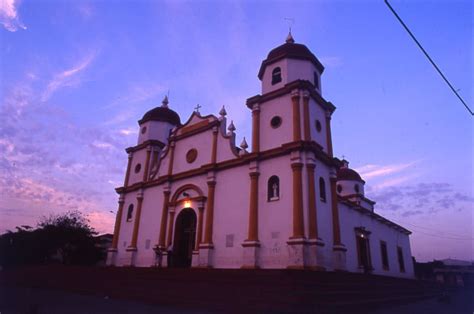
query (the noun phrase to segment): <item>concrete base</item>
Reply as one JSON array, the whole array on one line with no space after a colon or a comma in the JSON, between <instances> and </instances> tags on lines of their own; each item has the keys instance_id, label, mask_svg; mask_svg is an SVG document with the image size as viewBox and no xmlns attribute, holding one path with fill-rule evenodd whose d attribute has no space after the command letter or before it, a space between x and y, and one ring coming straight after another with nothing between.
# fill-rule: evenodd
<instances>
[{"instance_id":1,"label":"concrete base","mask_svg":"<svg viewBox=\"0 0 474 314\"><path fill-rule=\"evenodd\" d=\"M198 266L196 267L201 267L208 268L212 267L213 248L214 248L212 244L201 244L199 245Z\"/></svg>"},{"instance_id":2,"label":"concrete base","mask_svg":"<svg viewBox=\"0 0 474 314\"><path fill-rule=\"evenodd\" d=\"M347 250L345 246L346 245L340 244L333 246L333 264L334 270L339 271L345 271L347 270L346 261L346 252Z\"/></svg>"},{"instance_id":3,"label":"concrete base","mask_svg":"<svg viewBox=\"0 0 474 314\"><path fill-rule=\"evenodd\" d=\"M317 238L319 239L311 239L307 241L307 247L306 264L305 262L306 267L311 269L318 270L325 270L325 263L323 247L324 247L324 243L321 239Z\"/></svg>"},{"instance_id":4,"label":"concrete base","mask_svg":"<svg viewBox=\"0 0 474 314\"><path fill-rule=\"evenodd\" d=\"M254 269L259 267L259 255L260 243L257 241L245 241L242 243L243 249L243 259L241 268Z\"/></svg>"},{"instance_id":5,"label":"concrete base","mask_svg":"<svg viewBox=\"0 0 474 314\"><path fill-rule=\"evenodd\" d=\"M287 268L296 269L304 269L306 265L305 261L305 257L308 255L306 241L304 238L297 238L287 241L288 247L288 261Z\"/></svg>"},{"instance_id":6,"label":"concrete base","mask_svg":"<svg viewBox=\"0 0 474 314\"><path fill-rule=\"evenodd\" d=\"M199 250L193 250L192 254L192 258L191 267L196 268L194 267L199 267Z\"/></svg>"},{"instance_id":7,"label":"concrete base","mask_svg":"<svg viewBox=\"0 0 474 314\"><path fill-rule=\"evenodd\" d=\"M114 266L116 265L117 253L117 249L112 249L112 248L107 251L107 256L106 265L109 266Z\"/></svg>"},{"instance_id":8,"label":"concrete base","mask_svg":"<svg viewBox=\"0 0 474 314\"><path fill-rule=\"evenodd\" d=\"M126 254L124 266L134 266L135 264L136 255L137 251L137 248L132 247L128 247L125 254Z\"/></svg>"}]
</instances>

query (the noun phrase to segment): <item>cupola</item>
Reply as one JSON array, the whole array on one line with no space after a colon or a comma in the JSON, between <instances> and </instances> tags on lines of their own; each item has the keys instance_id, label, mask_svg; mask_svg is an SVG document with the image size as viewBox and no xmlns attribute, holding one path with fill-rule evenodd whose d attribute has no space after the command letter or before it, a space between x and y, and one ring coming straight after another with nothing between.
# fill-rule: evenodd
<instances>
[{"instance_id":1,"label":"cupola","mask_svg":"<svg viewBox=\"0 0 474 314\"><path fill-rule=\"evenodd\" d=\"M337 186L336 186L338 194L342 196L364 196L364 188L365 182L357 172L349 167L349 161L342 159L342 165L337 172Z\"/></svg>"},{"instance_id":2,"label":"cupola","mask_svg":"<svg viewBox=\"0 0 474 314\"><path fill-rule=\"evenodd\" d=\"M290 31L287 37L285 43L275 48L269 52L266 59L262 63L258 75L259 78L262 82L262 94L264 94L280 88L293 81L298 80L305 80L312 83L317 91L321 91L320 77L324 71L324 67L316 57L305 45L296 43Z\"/></svg>"},{"instance_id":3,"label":"cupola","mask_svg":"<svg viewBox=\"0 0 474 314\"><path fill-rule=\"evenodd\" d=\"M138 139L138 144L142 143L149 140L154 140L159 141L166 145L170 132L174 127L182 125L181 123L179 115L168 107L169 102L167 96L165 96L162 102L162 105L146 112L142 118L138 122L140 127Z\"/></svg>"}]
</instances>

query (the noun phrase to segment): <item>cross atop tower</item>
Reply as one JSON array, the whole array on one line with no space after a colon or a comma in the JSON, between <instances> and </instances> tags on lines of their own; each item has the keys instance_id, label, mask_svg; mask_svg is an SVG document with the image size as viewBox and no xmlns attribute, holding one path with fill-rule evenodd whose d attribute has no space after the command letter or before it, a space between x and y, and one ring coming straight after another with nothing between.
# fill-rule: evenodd
<instances>
[{"instance_id":1,"label":"cross atop tower","mask_svg":"<svg viewBox=\"0 0 474 314\"><path fill-rule=\"evenodd\" d=\"M200 106L198 103L197 105L194 109L195 112L199 113L199 109L203 106Z\"/></svg>"}]
</instances>

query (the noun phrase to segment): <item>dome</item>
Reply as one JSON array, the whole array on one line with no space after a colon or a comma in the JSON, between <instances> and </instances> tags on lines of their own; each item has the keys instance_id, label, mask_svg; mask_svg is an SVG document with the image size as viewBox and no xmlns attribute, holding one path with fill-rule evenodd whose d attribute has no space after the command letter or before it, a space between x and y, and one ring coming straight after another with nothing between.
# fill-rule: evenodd
<instances>
[{"instance_id":1,"label":"dome","mask_svg":"<svg viewBox=\"0 0 474 314\"><path fill-rule=\"evenodd\" d=\"M142 124L148 121L158 121L167 122L177 126L181 124L179 115L174 111L166 107L160 106L162 107L157 107L151 110L146 113L145 114L142 119L137 122L140 124Z\"/></svg>"},{"instance_id":2,"label":"dome","mask_svg":"<svg viewBox=\"0 0 474 314\"><path fill-rule=\"evenodd\" d=\"M305 60L312 62L315 66L321 73L324 71L324 67L315 56L305 45L296 43L292 40L288 40L285 44L279 46L270 51L266 59L263 61L258 75L259 79L262 79L265 67L268 65L284 58L296 59Z\"/></svg>"},{"instance_id":3,"label":"dome","mask_svg":"<svg viewBox=\"0 0 474 314\"><path fill-rule=\"evenodd\" d=\"M348 161L344 160L342 161L343 165L337 172L337 180L344 180L359 181L365 183L365 182L358 173L354 170L348 167Z\"/></svg>"}]
</instances>

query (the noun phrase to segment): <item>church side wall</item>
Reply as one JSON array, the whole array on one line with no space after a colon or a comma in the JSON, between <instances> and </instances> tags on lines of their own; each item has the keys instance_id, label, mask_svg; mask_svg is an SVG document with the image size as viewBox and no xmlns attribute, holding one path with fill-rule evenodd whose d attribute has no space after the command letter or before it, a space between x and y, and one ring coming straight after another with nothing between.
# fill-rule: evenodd
<instances>
[{"instance_id":1,"label":"church side wall","mask_svg":"<svg viewBox=\"0 0 474 314\"><path fill-rule=\"evenodd\" d=\"M281 144L290 142L293 140L292 103L290 95L286 95L262 104L260 110L260 149L263 151L281 146ZM278 115L282 121L281 125L277 128L273 128L270 123L272 118Z\"/></svg>"},{"instance_id":2,"label":"church side wall","mask_svg":"<svg viewBox=\"0 0 474 314\"><path fill-rule=\"evenodd\" d=\"M369 236L369 241L371 260L373 269L372 274L387 275L397 277L414 278L414 273L410 245L408 235L402 233L374 219L367 215L350 208L346 204L339 203L342 242L347 246L347 270L353 272L362 272L362 268L359 268L357 246L356 241L356 234L354 228L359 227L365 227L366 230L372 232ZM384 270L382 266L382 258L381 254L380 241L385 241L387 244L387 248L389 264L389 270ZM401 272L399 267L397 253L397 246L402 247L405 267L405 272Z\"/></svg>"},{"instance_id":3,"label":"church side wall","mask_svg":"<svg viewBox=\"0 0 474 314\"><path fill-rule=\"evenodd\" d=\"M119 242L118 241L117 264L119 266L125 265L130 262L127 260L126 249L130 244L135 216L137 204L137 192L134 191L126 194L124 198L124 205L121 219L122 219L120 231ZM131 220L127 222L127 211L131 203L134 207L133 216Z\"/></svg>"}]
</instances>

